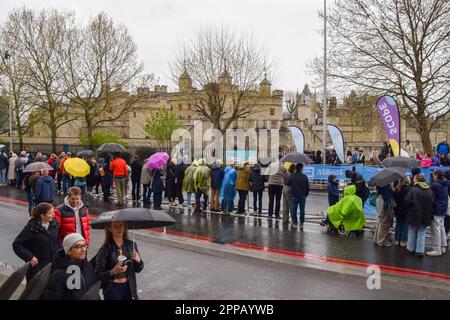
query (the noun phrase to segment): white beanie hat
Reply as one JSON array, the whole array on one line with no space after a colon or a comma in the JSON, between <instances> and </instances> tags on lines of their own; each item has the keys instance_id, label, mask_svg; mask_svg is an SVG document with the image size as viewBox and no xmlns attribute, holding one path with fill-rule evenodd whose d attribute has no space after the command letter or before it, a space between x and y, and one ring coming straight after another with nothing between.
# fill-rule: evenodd
<instances>
[{"instance_id":1,"label":"white beanie hat","mask_svg":"<svg viewBox=\"0 0 450 320\"><path fill-rule=\"evenodd\" d=\"M80 234L76 233L73 233L66 236L63 241L63 247L66 254L67 255L69 250L74 246L74 244L78 242L79 241L85 241L85 239Z\"/></svg>"}]
</instances>

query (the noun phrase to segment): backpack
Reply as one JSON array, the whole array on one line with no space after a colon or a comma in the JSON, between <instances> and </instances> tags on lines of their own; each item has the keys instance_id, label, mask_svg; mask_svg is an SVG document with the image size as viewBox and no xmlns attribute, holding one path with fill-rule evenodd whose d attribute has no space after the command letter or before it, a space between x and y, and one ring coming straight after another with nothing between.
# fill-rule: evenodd
<instances>
[{"instance_id":1,"label":"backpack","mask_svg":"<svg viewBox=\"0 0 450 320\"><path fill-rule=\"evenodd\" d=\"M22 171L22 166L21 161L19 156L15 162L15 170L18 171Z\"/></svg>"}]
</instances>

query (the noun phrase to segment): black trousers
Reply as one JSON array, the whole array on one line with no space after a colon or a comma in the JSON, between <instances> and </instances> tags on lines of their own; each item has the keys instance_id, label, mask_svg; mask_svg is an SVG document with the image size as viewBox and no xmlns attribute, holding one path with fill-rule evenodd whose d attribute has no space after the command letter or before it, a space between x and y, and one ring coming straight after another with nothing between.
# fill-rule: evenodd
<instances>
[{"instance_id":1,"label":"black trousers","mask_svg":"<svg viewBox=\"0 0 450 320\"><path fill-rule=\"evenodd\" d=\"M238 190L239 195L238 208L238 214L242 214L245 213L246 210L245 209L246 201L248 193L248 191Z\"/></svg>"},{"instance_id":2,"label":"black trousers","mask_svg":"<svg viewBox=\"0 0 450 320\"><path fill-rule=\"evenodd\" d=\"M183 204L184 202L184 198L182 190L182 183L176 183L175 186L176 193L180 204Z\"/></svg>"},{"instance_id":3,"label":"black trousers","mask_svg":"<svg viewBox=\"0 0 450 320\"><path fill-rule=\"evenodd\" d=\"M136 180L132 180L132 200L140 200L140 179Z\"/></svg>"},{"instance_id":4,"label":"black trousers","mask_svg":"<svg viewBox=\"0 0 450 320\"><path fill-rule=\"evenodd\" d=\"M263 191L259 191L257 192L253 192L253 204L254 212L258 212L260 215L262 212L262 203ZM258 202L258 206L257 204Z\"/></svg>"},{"instance_id":5,"label":"black trousers","mask_svg":"<svg viewBox=\"0 0 450 320\"><path fill-rule=\"evenodd\" d=\"M272 217L274 212L274 201L275 203L275 215L276 217L280 217L280 213L281 201L282 196L283 186L275 185L269 185L269 217Z\"/></svg>"}]
</instances>

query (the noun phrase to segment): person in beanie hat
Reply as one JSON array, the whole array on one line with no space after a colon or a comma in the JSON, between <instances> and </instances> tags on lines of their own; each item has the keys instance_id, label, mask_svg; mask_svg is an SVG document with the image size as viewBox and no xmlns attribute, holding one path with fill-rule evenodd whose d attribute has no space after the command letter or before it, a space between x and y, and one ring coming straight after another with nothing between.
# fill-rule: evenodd
<instances>
[{"instance_id":1,"label":"person in beanie hat","mask_svg":"<svg viewBox=\"0 0 450 320\"><path fill-rule=\"evenodd\" d=\"M72 248L77 242L82 241L85 245L86 243L84 237L77 233L73 233L66 236L63 241L63 248L66 255L69 255L69 252ZM84 251L80 251L80 259L83 259L85 256L86 252ZM82 255L84 252L84 256Z\"/></svg>"},{"instance_id":2,"label":"person in beanie hat","mask_svg":"<svg viewBox=\"0 0 450 320\"><path fill-rule=\"evenodd\" d=\"M79 233L73 233L66 236L63 241L63 249L57 252L53 261L52 269L52 273L41 299L46 300L79 300L96 284L97 280L94 267L87 259L87 245L85 239Z\"/></svg>"}]
</instances>

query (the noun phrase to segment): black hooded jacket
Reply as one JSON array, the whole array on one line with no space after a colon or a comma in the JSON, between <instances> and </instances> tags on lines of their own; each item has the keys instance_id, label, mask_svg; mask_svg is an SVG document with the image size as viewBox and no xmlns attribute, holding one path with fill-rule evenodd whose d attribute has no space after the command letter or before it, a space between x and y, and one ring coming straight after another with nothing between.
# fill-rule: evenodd
<instances>
[{"instance_id":1,"label":"black hooded jacket","mask_svg":"<svg viewBox=\"0 0 450 320\"><path fill-rule=\"evenodd\" d=\"M37 258L39 263L34 267L29 267L26 277L28 283L34 275L51 262L55 253L61 248L61 244L59 236L59 226L56 220L52 220L47 231L41 224L40 220L36 219L31 219L16 238L12 245L13 249L17 256L26 262L30 262L33 257Z\"/></svg>"},{"instance_id":2,"label":"black hooded jacket","mask_svg":"<svg viewBox=\"0 0 450 320\"><path fill-rule=\"evenodd\" d=\"M265 189L265 184L266 180L265 176L261 174L261 169L260 165L255 165L252 169L252 171L249 180L250 180L251 190L254 192L263 192Z\"/></svg>"},{"instance_id":3,"label":"black hooded jacket","mask_svg":"<svg viewBox=\"0 0 450 320\"><path fill-rule=\"evenodd\" d=\"M351 185L355 185L357 190L356 195L362 199L364 205L370 194L370 191L364 179L361 174L358 173L350 170L346 170L345 174L347 178L351 179Z\"/></svg>"},{"instance_id":4,"label":"black hooded jacket","mask_svg":"<svg viewBox=\"0 0 450 320\"><path fill-rule=\"evenodd\" d=\"M407 216L408 224L417 227L421 225L430 226L433 219L433 200L434 198L432 190L428 186L424 186L417 184L413 187L412 187L405 199L404 204L410 209Z\"/></svg>"},{"instance_id":5,"label":"black hooded jacket","mask_svg":"<svg viewBox=\"0 0 450 320\"><path fill-rule=\"evenodd\" d=\"M65 254L64 250L59 250L54 256L52 268L52 273L42 296L41 297L42 300L80 300L86 292L96 284L97 280L94 268L94 266L86 259L80 262L71 261L69 257ZM79 267L80 272L80 276L79 288L69 288L67 284L73 284L77 282L71 281L69 277L75 278L76 272L73 271Z\"/></svg>"}]
</instances>

